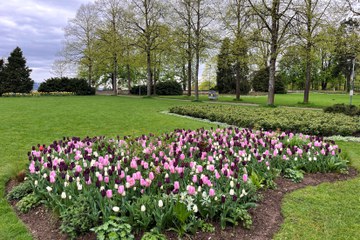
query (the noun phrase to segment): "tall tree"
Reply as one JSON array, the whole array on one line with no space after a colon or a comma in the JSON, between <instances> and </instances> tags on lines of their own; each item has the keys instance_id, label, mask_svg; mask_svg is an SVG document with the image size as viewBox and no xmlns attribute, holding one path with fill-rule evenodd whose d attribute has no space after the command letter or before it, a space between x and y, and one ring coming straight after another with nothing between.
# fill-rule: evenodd
<instances>
[{"instance_id":1,"label":"tall tree","mask_svg":"<svg viewBox=\"0 0 360 240\"><path fill-rule=\"evenodd\" d=\"M193 43L195 55L195 80L194 78L195 101L199 100L198 78L200 65L200 57L206 49L207 45L207 41L209 38L207 28L213 20L212 12L211 11L210 2L205 0L193 0L194 4L192 5L192 9L194 13L192 20L192 29L194 33L194 41Z\"/></svg>"},{"instance_id":2,"label":"tall tree","mask_svg":"<svg viewBox=\"0 0 360 240\"><path fill-rule=\"evenodd\" d=\"M275 95L275 79L277 58L279 53L280 48L284 42L288 29L295 15L289 16L290 8L292 4L293 0L264 0L260 1L252 0L248 0L251 7L256 15L261 21L266 30L270 33L269 34L270 39L263 39L269 43L270 47L269 85L268 98L267 105L274 105Z\"/></svg>"},{"instance_id":3,"label":"tall tree","mask_svg":"<svg viewBox=\"0 0 360 240\"><path fill-rule=\"evenodd\" d=\"M192 85L193 71L193 51L194 53L193 46L193 35L192 26L193 10L194 0L179 0L172 9L176 12L182 23L179 28L179 33L178 37L184 38L180 45L184 50L186 54L187 69L186 73L187 77L187 96L191 96ZM184 71L185 73L185 68Z\"/></svg>"},{"instance_id":4,"label":"tall tree","mask_svg":"<svg viewBox=\"0 0 360 240\"><path fill-rule=\"evenodd\" d=\"M325 13L331 1L328 1L325 5L319 0L300 0L300 1L297 7L297 15L298 29L297 34L301 41L303 47L305 51L306 71L306 76L303 102L308 104L309 100L309 95L310 89L313 58L313 49L319 32L318 30L324 20Z\"/></svg>"},{"instance_id":5,"label":"tall tree","mask_svg":"<svg viewBox=\"0 0 360 240\"><path fill-rule=\"evenodd\" d=\"M94 73L94 56L96 51L95 47L96 37L96 33L97 27L99 23L98 12L94 4L89 3L85 5L81 5L76 14L75 18L71 19L68 24L65 28L65 48L62 54L68 62L72 62L78 65L84 66L87 70L87 78L90 85L94 85L94 81L93 77Z\"/></svg>"},{"instance_id":6,"label":"tall tree","mask_svg":"<svg viewBox=\"0 0 360 240\"><path fill-rule=\"evenodd\" d=\"M240 85L242 81L246 81L248 65L249 61L248 56L248 46L246 37L250 23L250 18L249 9L247 6L247 0L228 0L226 8L226 14L222 19L225 24L225 27L231 32L234 37L234 40L232 48L233 55L235 62L236 94L236 100L240 100Z\"/></svg>"},{"instance_id":7,"label":"tall tree","mask_svg":"<svg viewBox=\"0 0 360 240\"><path fill-rule=\"evenodd\" d=\"M117 0L98 0L96 3L100 12L101 20L101 26L98 30L100 41L102 48L102 56L104 56L109 64L111 75L111 80L113 88L114 95L117 95L118 85L118 81L119 59L122 52L121 49L121 18L124 11L121 1Z\"/></svg>"},{"instance_id":8,"label":"tall tree","mask_svg":"<svg viewBox=\"0 0 360 240\"><path fill-rule=\"evenodd\" d=\"M7 92L22 93L28 93L32 90L34 82L30 77L31 70L26 64L26 59L24 58L22 50L17 46L10 54L4 67L0 66L4 69L0 72L2 76L0 80L0 95Z\"/></svg>"},{"instance_id":9,"label":"tall tree","mask_svg":"<svg viewBox=\"0 0 360 240\"><path fill-rule=\"evenodd\" d=\"M158 46L156 42L160 35L159 30L160 22L163 17L164 12L164 8L163 3L159 0L132 0L132 4L128 8L132 9L132 15L128 20L131 27L137 34L137 39L135 44L144 51L146 56L147 76L147 96L151 96L151 89L153 82L153 74L152 53Z\"/></svg>"},{"instance_id":10,"label":"tall tree","mask_svg":"<svg viewBox=\"0 0 360 240\"><path fill-rule=\"evenodd\" d=\"M229 38L225 38L222 43L219 54L217 60L217 69L216 82L219 93L227 93L231 92L232 89L234 84L232 83L234 82L233 75L234 75L233 66L231 46L231 42Z\"/></svg>"}]
</instances>

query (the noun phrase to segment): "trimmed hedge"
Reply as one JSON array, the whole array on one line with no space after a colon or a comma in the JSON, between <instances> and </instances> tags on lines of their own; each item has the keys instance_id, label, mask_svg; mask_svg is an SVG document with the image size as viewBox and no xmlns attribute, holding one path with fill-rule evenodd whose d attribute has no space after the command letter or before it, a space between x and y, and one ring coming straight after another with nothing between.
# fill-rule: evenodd
<instances>
[{"instance_id":1,"label":"trimmed hedge","mask_svg":"<svg viewBox=\"0 0 360 240\"><path fill-rule=\"evenodd\" d=\"M336 104L335 105L327 107L324 110L324 112L331 113L342 113L346 115L353 116L360 116L360 108L354 105Z\"/></svg>"},{"instance_id":2,"label":"trimmed hedge","mask_svg":"<svg viewBox=\"0 0 360 240\"><path fill-rule=\"evenodd\" d=\"M92 88L85 79L71 78L64 77L62 78L52 78L48 79L44 82L41 83L38 89L39 92L73 92L77 95L95 95L95 88Z\"/></svg>"},{"instance_id":3,"label":"trimmed hedge","mask_svg":"<svg viewBox=\"0 0 360 240\"><path fill-rule=\"evenodd\" d=\"M156 84L156 94L159 95L182 95L182 93L183 93L181 84L175 81L167 81L163 82L160 82Z\"/></svg>"},{"instance_id":4,"label":"trimmed hedge","mask_svg":"<svg viewBox=\"0 0 360 240\"><path fill-rule=\"evenodd\" d=\"M166 81L164 82L160 82L156 84L156 94L159 95L182 95L183 91L182 90L181 84L175 81ZM147 93L147 86L145 85L135 85L137 86L133 86L130 90L130 93L136 95L146 95ZM151 94L153 94L153 89L151 89Z\"/></svg>"},{"instance_id":5,"label":"trimmed hedge","mask_svg":"<svg viewBox=\"0 0 360 240\"><path fill-rule=\"evenodd\" d=\"M147 93L147 86L145 85L135 85L137 86L133 86L130 90L130 94L137 95L146 95ZM154 92L152 91L151 91L152 93Z\"/></svg>"},{"instance_id":6,"label":"trimmed hedge","mask_svg":"<svg viewBox=\"0 0 360 240\"><path fill-rule=\"evenodd\" d=\"M228 105L200 105L177 106L170 109L170 112L183 115L206 119L213 121L222 122L233 125L246 128L252 128L270 130L275 130L279 129L285 131L300 132L306 134L327 136L336 135L348 136L358 134L360 131L360 118L347 116L343 114L325 113L315 110L294 109L288 108L275 108L253 107L243 107Z\"/></svg>"}]
</instances>

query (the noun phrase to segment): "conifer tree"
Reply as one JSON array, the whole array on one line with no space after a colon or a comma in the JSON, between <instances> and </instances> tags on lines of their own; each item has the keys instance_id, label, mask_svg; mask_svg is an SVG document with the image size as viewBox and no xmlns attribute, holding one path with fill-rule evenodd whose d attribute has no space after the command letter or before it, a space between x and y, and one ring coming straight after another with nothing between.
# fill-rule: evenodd
<instances>
[{"instance_id":1,"label":"conifer tree","mask_svg":"<svg viewBox=\"0 0 360 240\"><path fill-rule=\"evenodd\" d=\"M30 78L30 74L31 70L26 65L26 60L23 56L22 50L17 46L10 55L7 62L3 68L1 72L0 83L0 94L8 92L23 93L27 93L31 91L33 87L34 81Z\"/></svg>"},{"instance_id":2,"label":"conifer tree","mask_svg":"<svg viewBox=\"0 0 360 240\"><path fill-rule=\"evenodd\" d=\"M234 76L233 66L233 62L231 56L231 42L229 38L225 38L222 43L218 57L218 65L216 81L217 83L217 88L220 94L221 93L227 93L234 89L234 81L233 74Z\"/></svg>"}]
</instances>

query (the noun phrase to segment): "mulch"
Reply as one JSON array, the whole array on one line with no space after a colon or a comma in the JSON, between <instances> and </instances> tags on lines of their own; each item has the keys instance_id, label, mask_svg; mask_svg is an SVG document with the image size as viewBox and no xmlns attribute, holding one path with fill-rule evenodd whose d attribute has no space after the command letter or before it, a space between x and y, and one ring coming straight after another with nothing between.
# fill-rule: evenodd
<instances>
[{"instance_id":1,"label":"mulch","mask_svg":"<svg viewBox=\"0 0 360 240\"><path fill-rule=\"evenodd\" d=\"M250 210L253 220L253 224L250 230L244 228L240 225L226 228L225 230L221 230L219 223L213 223L216 229L214 233L199 232L192 236L187 236L183 239L216 240L245 239L260 240L264 240L271 239L274 234L279 230L283 220L281 213L282 200L285 194L307 186L314 186L324 182L344 181L355 177L359 173L351 167L348 174L326 173L306 174L301 183L295 183L287 179L279 178L275 181L277 185L277 189L270 189L262 191L263 200L259 202L256 208ZM43 205L37 207L24 214L16 210L15 206L16 201L9 202L18 216L25 224L35 239L44 240L64 240L68 239L66 235L60 232L59 227L61 224L59 218ZM95 240L96 236L93 232L86 235L79 237L78 240ZM18 182L15 180L10 180L5 188L8 193ZM178 239L177 235L173 232L166 232L167 239ZM141 238L139 235L137 239Z\"/></svg>"}]
</instances>

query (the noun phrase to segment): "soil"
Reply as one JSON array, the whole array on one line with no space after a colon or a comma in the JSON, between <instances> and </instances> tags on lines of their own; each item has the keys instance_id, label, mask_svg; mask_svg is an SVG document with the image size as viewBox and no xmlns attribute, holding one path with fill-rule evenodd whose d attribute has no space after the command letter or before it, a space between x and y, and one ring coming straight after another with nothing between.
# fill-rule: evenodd
<instances>
[{"instance_id":1,"label":"soil","mask_svg":"<svg viewBox=\"0 0 360 240\"><path fill-rule=\"evenodd\" d=\"M259 202L256 208L250 210L253 220L253 226L248 230L243 228L240 224L234 227L228 227L224 230L221 230L219 223L213 223L216 229L214 233L199 232L192 236L184 237L189 239L210 240L246 239L259 240L264 240L271 239L274 234L279 230L283 220L281 213L282 200L284 195L297 189L309 186L314 186L324 182L330 182L347 180L355 177L359 173L351 167L348 174L327 173L325 174L320 173L314 174L306 174L301 183L295 183L289 180L282 178L276 179L277 188L262 191L263 200ZM39 206L24 214L16 210L15 206L16 201L9 202L18 216L25 224L35 239L44 240L64 240L68 239L66 235L60 232L59 228L61 223L59 219L49 210L43 205ZM93 232L86 235L79 237L78 240L92 240L97 238ZM15 180L10 180L5 188L8 193L18 182ZM178 239L177 235L173 232L166 232L167 239ZM138 235L136 239L142 239Z\"/></svg>"}]
</instances>

